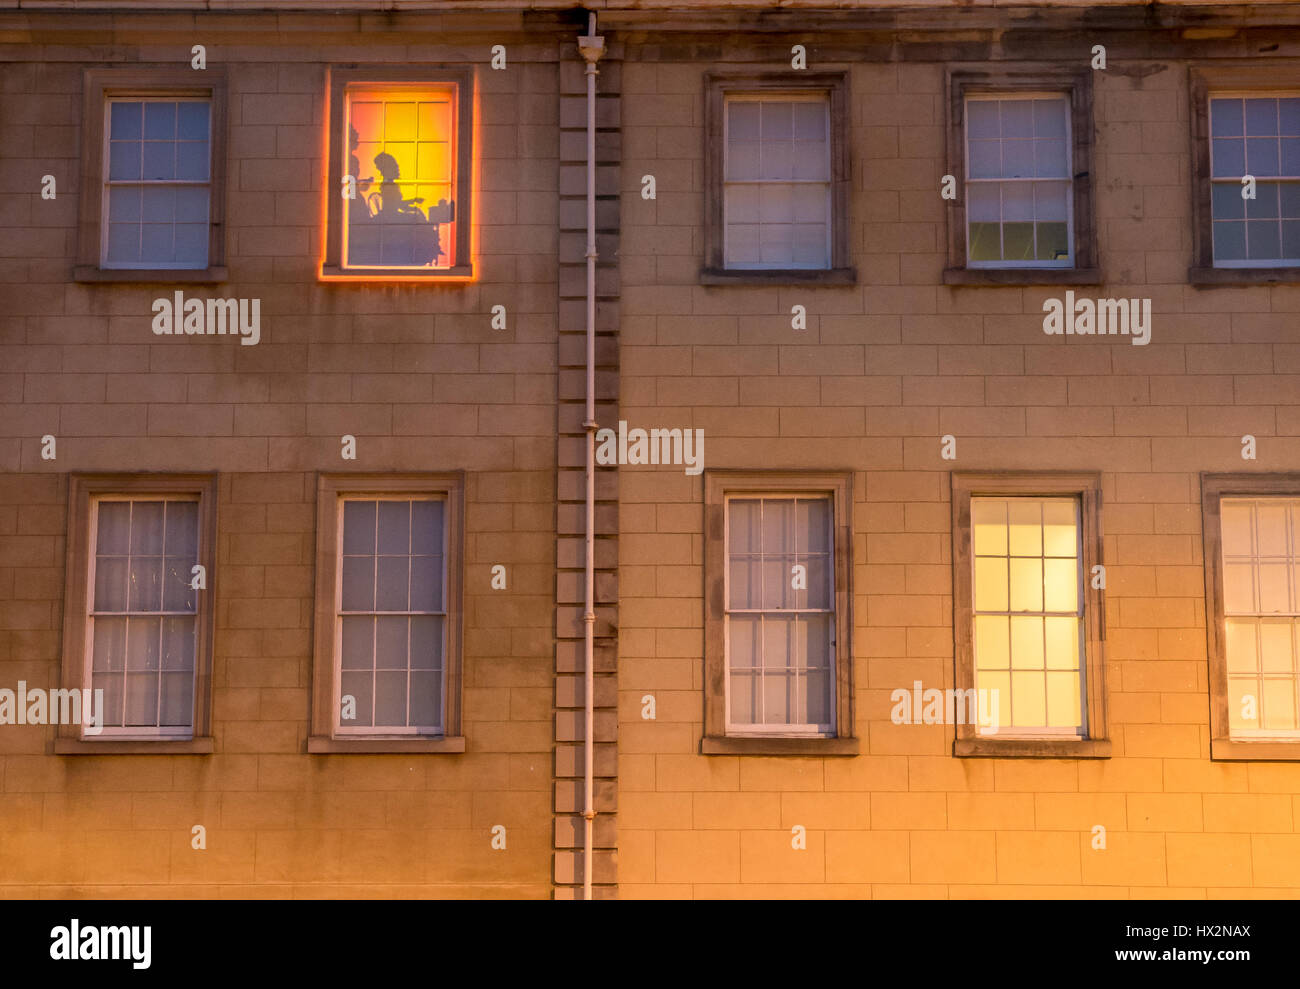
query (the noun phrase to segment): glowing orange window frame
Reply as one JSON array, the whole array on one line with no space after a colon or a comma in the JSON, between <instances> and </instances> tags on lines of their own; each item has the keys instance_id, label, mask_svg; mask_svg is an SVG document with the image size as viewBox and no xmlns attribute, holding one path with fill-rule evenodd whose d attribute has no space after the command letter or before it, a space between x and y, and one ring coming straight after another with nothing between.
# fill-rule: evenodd
<instances>
[{"instance_id":1,"label":"glowing orange window frame","mask_svg":"<svg viewBox=\"0 0 1300 989\"><path fill-rule=\"evenodd\" d=\"M398 68L381 66L330 70L325 153L330 177L323 192L324 227L321 280L362 281L472 280L473 71L466 68ZM345 181L353 198L344 197Z\"/></svg>"}]
</instances>

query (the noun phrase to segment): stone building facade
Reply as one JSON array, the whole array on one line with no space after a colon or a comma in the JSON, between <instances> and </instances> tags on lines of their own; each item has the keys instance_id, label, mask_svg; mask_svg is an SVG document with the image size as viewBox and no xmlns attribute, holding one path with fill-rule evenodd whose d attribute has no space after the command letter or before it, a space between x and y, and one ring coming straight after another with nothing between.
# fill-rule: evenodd
<instances>
[{"instance_id":1,"label":"stone building facade","mask_svg":"<svg viewBox=\"0 0 1300 989\"><path fill-rule=\"evenodd\" d=\"M0 888L6 896L578 897L589 867L595 897L1279 897L1300 888L1300 717L1295 616L1300 614L1300 6L1127 5L591 3L603 41L596 104L596 423L633 441L595 473L595 860L582 854L587 95L579 37L589 12L561 3L244 4L0 3L0 593L0 689L104 686L127 714L93 739L74 726L0 724ZM135 591L168 582L173 557L146 547L176 505L196 505L193 558L208 580L174 607L137 605ZM186 298L260 300L259 341L179 331ZM930 709L927 691L999 691L1000 731ZM418 197L422 220L450 201L433 264L414 271L401 227ZM165 685L186 679L194 715L166 722ZM635 430L678 431L679 443L636 457ZM401 607L379 600L384 566L406 567ZM429 668L441 678L433 726L415 715ZM176 191L139 191L160 147ZM167 268L148 265L151 224L172 230ZM176 334L157 333L157 303L181 291ZM159 648L113 645L132 626L163 630ZM439 630L434 666L416 662L416 628ZM403 731L374 729L392 696L407 704ZM432 559L442 598L417 608L415 591ZM356 567L374 576L366 606L346 603ZM347 697L369 704L371 731L345 724ZM343 644L367 628L365 678ZM202 134L210 170L182 180ZM206 229L178 204L204 189ZM379 639L398 620L407 644L387 654ZM191 651L169 652L166 628L194 635ZM209 129L185 131L194 101L207 107ZM416 107L411 138L392 92ZM390 178L381 143L407 171Z\"/></svg>"}]
</instances>

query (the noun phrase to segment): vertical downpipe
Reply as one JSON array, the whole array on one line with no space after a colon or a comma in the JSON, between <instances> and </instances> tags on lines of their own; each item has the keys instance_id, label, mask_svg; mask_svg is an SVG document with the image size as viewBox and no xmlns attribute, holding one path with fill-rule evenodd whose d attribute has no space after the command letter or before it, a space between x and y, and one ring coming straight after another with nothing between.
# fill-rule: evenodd
<instances>
[{"instance_id":1,"label":"vertical downpipe","mask_svg":"<svg viewBox=\"0 0 1300 989\"><path fill-rule=\"evenodd\" d=\"M586 341L586 405L584 427L586 435L585 480L584 651L584 822L583 897L589 901L592 897L594 806L594 536L595 434L598 427L595 412L596 264L596 89L597 63L604 52L604 39L596 36L596 14L592 10L589 14L588 35L578 39L579 50L586 61L587 95L587 148Z\"/></svg>"}]
</instances>

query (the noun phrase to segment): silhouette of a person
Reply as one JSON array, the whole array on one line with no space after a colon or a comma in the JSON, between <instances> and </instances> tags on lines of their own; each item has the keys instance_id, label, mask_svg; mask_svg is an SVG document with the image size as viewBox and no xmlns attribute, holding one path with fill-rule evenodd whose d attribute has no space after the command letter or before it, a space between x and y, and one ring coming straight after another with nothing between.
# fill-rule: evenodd
<instances>
[{"instance_id":1,"label":"silhouette of a person","mask_svg":"<svg viewBox=\"0 0 1300 989\"><path fill-rule=\"evenodd\" d=\"M384 178L379 190L381 198L380 218L386 220L396 219L401 215L417 215L423 220L423 212L416 204L424 203L423 197L404 198L399 185L400 171L397 161L388 152L382 152L374 158L374 164Z\"/></svg>"},{"instance_id":2,"label":"silhouette of a person","mask_svg":"<svg viewBox=\"0 0 1300 989\"><path fill-rule=\"evenodd\" d=\"M353 223L369 218L369 212L365 205L365 192L370 188L374 181L373 177L360 178L360 162L355 152L359 144L359 136L355 127L350 127L349 160L349 174L355 178L355 188L356 194L350 202L350 217Z\"/></svg>"}]
</instances>

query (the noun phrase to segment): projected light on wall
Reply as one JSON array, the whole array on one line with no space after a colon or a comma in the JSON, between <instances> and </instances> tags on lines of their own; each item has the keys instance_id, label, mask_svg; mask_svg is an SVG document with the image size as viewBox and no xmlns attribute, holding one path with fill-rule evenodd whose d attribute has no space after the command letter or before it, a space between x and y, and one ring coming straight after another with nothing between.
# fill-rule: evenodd
<instances>
[{"instance_id":1,"label":"projected light on wall","mask_svg":"<svg viewBox=\"0 0 1300 989\"><path fill-rule=\"evenodd\" d=\"M355 178L355 195L345 203L343 264L345 268L375 268L446 269L456 265L457 85L363 84L345 89L344 156L348 174Z\"/></svg>"}]
</instances>

